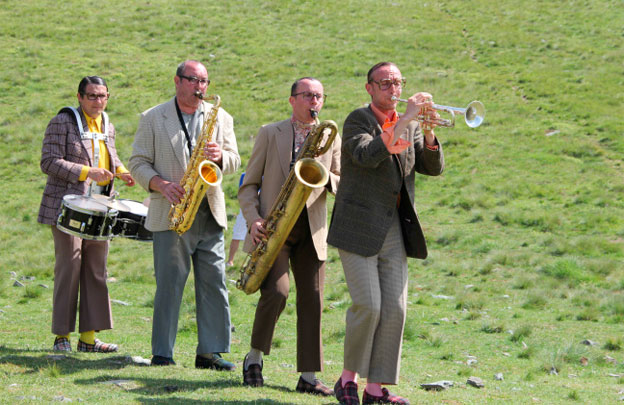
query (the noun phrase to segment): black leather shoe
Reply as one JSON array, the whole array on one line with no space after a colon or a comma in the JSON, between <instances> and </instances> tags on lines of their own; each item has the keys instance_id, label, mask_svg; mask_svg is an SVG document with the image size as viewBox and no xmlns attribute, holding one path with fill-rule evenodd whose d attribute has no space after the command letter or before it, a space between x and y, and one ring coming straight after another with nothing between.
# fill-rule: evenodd
<instances>
[{"instance_id":1,"label":"black leather shoe","mask_svg":"<svg viewBox=\"0 0 624 405\"><path fill-rule=\"evenodd\" d=\"M151 366L165 366L174 365L176 364L173 358L154 355L151 360Z\"/></svg>"},{"instance_id":2,"label":"black leather shoe","mask_svg":"<svg viewBox=\"0 0 624 405\"><path fill-rule=\"evenodd\" d=\"M222 358L222 356L218 353L213 353L213 358L206 358L196 354L195 365L196 368L205 369L213 369L219 371L232 371L236 369L236 365Z\"/></svg>"}]
</instances>

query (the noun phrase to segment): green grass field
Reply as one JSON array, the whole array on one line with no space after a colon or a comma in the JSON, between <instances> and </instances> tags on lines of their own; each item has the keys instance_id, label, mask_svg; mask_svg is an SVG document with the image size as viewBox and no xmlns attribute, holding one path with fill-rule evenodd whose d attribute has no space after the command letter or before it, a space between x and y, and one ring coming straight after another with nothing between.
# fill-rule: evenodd
<instances>
[{"instance_id":1,"label":"green grass field","mask_svg":"<svg viewBox=\"0 0 624 405\"><path fill-rule=\"evenodd\" d=\"M50 229L35 222L45 179L38 166L45 126L62 106L75 105L77 84L83 76L96 74L107 78L111 94L107 110L117 129L117 150L127 164L140 112L174 95L173 77L177 63L190 58L205 62L212 81L209 92L221 95L223 108L233 115L244 170L259 126L288 117L290 84L301 76L315 76L323 82L328 98L320 118L342 123L349 112L369 101L364 86L367 71L376 61L395 61L408 81L404 95L428 90L439 104L463 107L474 99L484 102L487 112L484 125L474 130L458 122L457 128L436 130L445 152L447 170L438 178L417 178L416 205L428 239L430 255L425 261L410 261L409 302L400 384L392 390L418 404L547 403L618 403L624 396L624 175L624 68L624 5L621 0L549 1L331 1L91 1L1 0L0 5L0 207L0 403L35 403L68 400L96 403L330 404L336 401L296 394L294 296L280 319L271 355L265 358L265 388L243 388L240 372L225 374L193 369L196 335L192 278L188 284L181 313L174 368L143 368L127 362L130 355L149 358L154 287L151 245L129 240L113 240L109 258L110 296L129 305L113 304L115 327L101 338L121 345L118 355L73 354L60 360L50 356L53 338L50 332L54 255ZM341 371L345 312L351 303L337 253L332 248L328 262L324 319L325 369L319 377L332 386ZM240 365L247 350L257 295L247 296L231 284L230 298L233 326L232 353L226 357ZM238 174L223 179L231 226L237 213ZM439 393L422 390L419 384L450 380L455 386ZM120 187L121 198L143 200L145 191ZM486 385L480 389L465 384L470 376L480 377ZM235 280L244 257L240 254L227 279ZM16 278L26 287L13 287Z\"/></svg>"}]
</instances>

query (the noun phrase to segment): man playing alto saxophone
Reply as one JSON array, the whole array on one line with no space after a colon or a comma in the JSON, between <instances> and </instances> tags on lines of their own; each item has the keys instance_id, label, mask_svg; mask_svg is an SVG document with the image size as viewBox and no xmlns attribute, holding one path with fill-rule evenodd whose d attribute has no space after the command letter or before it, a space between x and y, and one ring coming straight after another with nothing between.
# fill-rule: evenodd
<instances>
[{"instance_id":1,"label":"man playing alto saxophone","mask_svg":"<svg viewBox=\"0 0 624 405\"><path fill-rule=\"evenodd\" d=\"M227 226L224 193L219 185L209 187L201 202L191 227L181 235L170 229L168 215L171 205L179 203L186 192L179 184L186 171L193 148L201 134L202 125L213 105L202 100L210 82L206 68L198 61L188 60L178 66L174 80L176 91L175 97L142 113L133 145L133 152L129 162L131 172L141 186L150 192L150 204L145 226L153 233L153 248L156 283L152 336L152 365L174 365L173 352L177 331L179 311L184 288L192 262L194 271L198 341L195 367L232 371L236 366L221 357L220 353L230 351L230 317L227 286L225 280L224 230ZM223 174L232 174L241 166L231 117L224 109L218 109L212 141L207 143L204 149L205 157L219 166Z\"/></svg>"},{"instance_id":2,"label":"man playing alto saxophone","mask_svg":"<svg viewBox=\"0 0 624 405\"><path fill-rule=\"evenodd\" d=\"M263 354L269 355L276 322L285 306L289 290L289 262L295 279L297 294L297 370L302 373L296 388L298 392L333 396L333 391L316 378L315 372L322 370L321 314L323 307L323 292L327 251L327 224L326 197L327 191L336 192L340 174L340 139L337 135L330 150L315 159L329 170L329 180L324 188L314 189L260 288L261 293L255 316L251 340L251 349L245 357L243 368L243 384L256 387L263 385ZM305 77L298 80L292 85L289 100L292 107L292 117L282 121L266 125L259 130L238 196L241 209L250 229L245 241L244 250L249 253L262 238L266 238L265 219L289 174L300 148L316 123L316 115L320 112L325 98L322 85L317 79Z\"/></svg>"}]
</instances>

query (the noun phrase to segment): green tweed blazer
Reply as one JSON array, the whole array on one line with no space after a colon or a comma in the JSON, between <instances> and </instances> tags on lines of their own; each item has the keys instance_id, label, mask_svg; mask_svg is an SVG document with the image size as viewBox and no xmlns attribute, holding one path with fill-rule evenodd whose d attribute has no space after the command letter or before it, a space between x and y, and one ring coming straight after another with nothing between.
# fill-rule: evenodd
<instances>
[{"instance_id":1,"label":"green tweed blazer","mask_svg":"<svg viewBox=\"0 0 624 405\"><path fill-rule=\"evenodd\" d=\"M354 111L344 121L341 155L341 182L337 192L327 242L334 247L367 257L373 256L380 251L397 209L397 202L400 195L409 199L409 204L402 200L402 218L412 219L407 233L403 227L405 244L415 248L408 250L408 256L422 258L427 257L426 242L414 206L415 184L415 173L434 176L443 173L444 161L441 144L436 152L424 147L424 137L417 122L410 123L408 127L408 139L412 144L400 154L393 155L389 153L381 138L382 129L369 105Z\"/></svg>"}]
</instances>

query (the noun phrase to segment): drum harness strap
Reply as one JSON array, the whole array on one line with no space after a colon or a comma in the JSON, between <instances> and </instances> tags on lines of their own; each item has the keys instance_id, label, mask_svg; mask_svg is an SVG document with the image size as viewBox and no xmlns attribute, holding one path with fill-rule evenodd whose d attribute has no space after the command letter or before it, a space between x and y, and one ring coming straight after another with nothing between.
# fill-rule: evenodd
<instances>
[{"instance_id":1,"label":"drum harness strap","mask_svg":"<svg viewBox=\"0 0 624 405\"><path fill-rule=\"evenodd\" d=\"M91 132L86 132L84 131L80 115L77 109L73 107L64 107L69 109L74 113L80 134L81 140L93 140L93 167L98 167L99 163L100 148L99 143L101 140L106 142L108 139L108 126L109 120L107 114L103 111L102 113L104 125L104 129L103 133ZM99 187L95 181L91 181L89 188L88 195L93 194L91 193L100 194L103 192L105 187L100 186Z\"/></svg>"}]
</instances>

